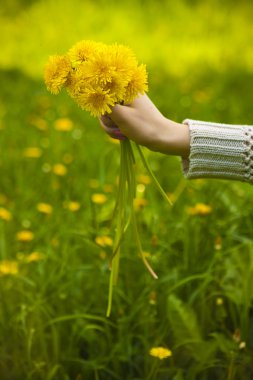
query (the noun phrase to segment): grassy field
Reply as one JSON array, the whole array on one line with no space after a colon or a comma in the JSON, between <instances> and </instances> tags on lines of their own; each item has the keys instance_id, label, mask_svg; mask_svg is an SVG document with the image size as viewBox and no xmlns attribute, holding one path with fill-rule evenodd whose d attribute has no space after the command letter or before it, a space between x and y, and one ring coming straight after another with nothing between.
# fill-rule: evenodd
<instances>
[{"instance_id":1,"label":"grassy field","mask_svg":"<svg viewBox=\"0 0 253 380\"><path fill-rule=\"evenodd\" d=\"M162 186L174 202L173 208L166 204L157 191L140 161L136 161L137 194L135 206L143 249L160 279L152 280L138 256L131 227L124 238L118 286L114 290L112 313L108 319L106 313L114 225L112 219L119 172L119 145L101 131L98 121L79 109L65 93L55 96L48 93L43 82L43 67L49 55L64 52L74 43L82 39L93 39L107 43L118 42L129 45L146 65L149 73L149 94L163 114L176 121L191 118L229 123L253 124L252 94L253 78L252 20L253 6L249 1L192 1L96 1L24 1L12 0L3 6L0 15L1 34L0 77L0 312L0 380L214 380L251 380L253 376L253 244L252 235L253 209L251 185L230 181L201 179L188 182L183 178L180 159L144 150L145 155ZM153 350L154 356L150 350L161 346L165 351Z\"/></svg>"}]
</instances>

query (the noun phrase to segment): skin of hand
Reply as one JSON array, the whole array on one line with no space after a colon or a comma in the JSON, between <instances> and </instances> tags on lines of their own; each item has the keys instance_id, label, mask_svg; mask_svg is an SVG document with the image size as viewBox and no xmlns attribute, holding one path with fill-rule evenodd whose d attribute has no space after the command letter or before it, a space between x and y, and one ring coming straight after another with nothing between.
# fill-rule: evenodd
<instances>
[{"instance_id":1,"label":"skin of hand","mask_svg":"<svg viewBox=\"0 0 253 380\"><path fill-rule=\"evenodd\" d=\"M180 124L164 117L146 94L138 96L130 105L120 105L116 104L109 115L100 116L100 124L106 133L110 135L111 137L121 139L128 138L141 145L145 146L151 150L154 151L170 155L178 155L185 158L188 157L190 149L190 135L188 126L185 124Z\"/></svg>"}]
</instances>

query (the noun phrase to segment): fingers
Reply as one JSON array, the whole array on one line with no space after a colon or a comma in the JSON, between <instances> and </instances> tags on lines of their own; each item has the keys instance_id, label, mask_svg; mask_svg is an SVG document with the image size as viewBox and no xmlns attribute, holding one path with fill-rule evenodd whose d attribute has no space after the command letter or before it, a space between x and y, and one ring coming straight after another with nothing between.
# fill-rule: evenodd
<instances>
[{"instance_id":1,"label":"fingers","mask_svg":"<svg viewBox=\"0 0 253 380\"><path fill-rule=\"evenodd\" d=\"M127 137L121 133L120 129L117 126L110 118L110 117L106 115L106 116L104 115L99 118L100 124L104 131L112 138L120 140L124 140L128 138Z\"/></svg>"}]
</instances>

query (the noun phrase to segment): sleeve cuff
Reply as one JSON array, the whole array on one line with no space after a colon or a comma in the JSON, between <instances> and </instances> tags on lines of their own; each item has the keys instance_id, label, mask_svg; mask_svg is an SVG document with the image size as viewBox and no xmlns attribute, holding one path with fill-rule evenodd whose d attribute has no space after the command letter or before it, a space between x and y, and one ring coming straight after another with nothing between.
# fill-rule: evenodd
<instances>
[{"instance_id":1,"label":"sleeve cuff","mask_svg":"<svg viewBox=\"0 0 253 380\"><path fill-rule=\"evenodd\" d=\"M190 156L186 159L182 159L182 166L185 177L189 179L200 178L216 178L236 180L253 183L253 126L223 124L185 119L183 123L189 125L190 135Z\"/></svg>"}]
</instances>

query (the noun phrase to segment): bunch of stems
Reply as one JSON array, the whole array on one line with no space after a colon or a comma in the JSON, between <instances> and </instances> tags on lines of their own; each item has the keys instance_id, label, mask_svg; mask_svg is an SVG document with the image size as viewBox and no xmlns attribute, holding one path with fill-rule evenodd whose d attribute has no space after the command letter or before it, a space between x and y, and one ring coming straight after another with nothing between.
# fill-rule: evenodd
<instances>
[{"instance_id":1,"label":"bunch of stems","mask_svg":"<svg viewBox=\"0 0 253 380\"><path fill-rule=\"evenodd\" d=\"M111 312L112 304L113 288L117 283L119 270L120 254L121 247L124 236L129 226L132 226L137 249L137 253L141 258L145 266L153 278L157 279L158 277L148 262L143 251L139 234L134 208L134 200L136 195L135 159L131 142L127 139L124 140L120 141L120 168L118 190L114 211L113 221L114 219L116 221L115 234L113 247L113 251L110 264L111 274L110 272L109 288L107 312L106 314L108 318ZM152 171L139 145L135 144L143 164L159 191L165 199L171 206L171 202Z\"/></svg>"}]
</instances>

